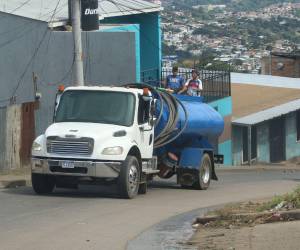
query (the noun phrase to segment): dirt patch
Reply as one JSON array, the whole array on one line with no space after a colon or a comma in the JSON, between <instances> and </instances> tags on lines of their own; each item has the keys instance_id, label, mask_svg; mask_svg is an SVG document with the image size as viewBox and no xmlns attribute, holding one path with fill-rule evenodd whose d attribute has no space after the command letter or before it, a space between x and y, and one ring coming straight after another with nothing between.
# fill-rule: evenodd
<instances>
[{"instance_id":1,"label":"dirt patch","mask_svg":"<svg viewBox=\"0 0 300 250\"><path fill-rule=\"evenodd\" d=\"M232 204L228 205L221 209L209 213L203 217L197 218L193 226L197 231L187 244L195 246L199 249L252 249L253 239L251 238L257 230L263 230L263 225L270 224L270 227L277 227L277 232L281 227L276 224L296 222L300 224L300 187L293 192L282 196L276 196L269 200ZM272 235L268 235L271 246L273 244ZM288 235L293 235L286 228L285 233Z\"/></svg>"}]
</instances>

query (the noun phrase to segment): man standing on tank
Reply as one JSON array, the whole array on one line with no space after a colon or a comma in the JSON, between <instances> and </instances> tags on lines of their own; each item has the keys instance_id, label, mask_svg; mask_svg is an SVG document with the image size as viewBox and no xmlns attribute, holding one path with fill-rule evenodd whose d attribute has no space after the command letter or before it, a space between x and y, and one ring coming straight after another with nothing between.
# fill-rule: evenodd
<instances>
[{"instance_id":1,"label":"man standing on tank","mask_svg":"<svg viewBox=\"0 0 300 250\"><path fill-rule=\"evenodd\" d=\"M197 70L193 69L192 72L192 78L188 79L183 88L177 93L179 94L186 93L187 95L194 96L201 96L201 93L203 89L203 85L201 80L199 78L199 73Z\"/></svg>"},{"instance_id":2,"label":"man standing on tank","mask_svg":"<svg viewBox=\"0 0 300 250\"><path fill-rule=\"evenodd\" d=\"M176 93L181 90L184 86L184 84L185 82L183 77L179 75L178 74L178 68L177 66L173 66L172 70L172 74L167 76L165 83L164 83L166 90L172 93Z\"/></svg>"}]
</instances>

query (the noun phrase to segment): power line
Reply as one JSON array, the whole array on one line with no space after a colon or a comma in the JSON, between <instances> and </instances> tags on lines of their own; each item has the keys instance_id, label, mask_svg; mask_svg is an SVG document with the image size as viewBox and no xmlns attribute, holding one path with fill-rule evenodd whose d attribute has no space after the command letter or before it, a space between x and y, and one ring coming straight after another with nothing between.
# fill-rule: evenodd
<instances>
[{"instance_id":1,"label":"power line","mask_svg":"<svg viewBox=\"0 0 300 250\"><path fill-rule=\"evenodd\" d=\"M38 45L29 61L26 65L24 70L19 79L17 83L17 85L14 89L12 94L10 98L2 99L1 98L0 102L5 102L10 101L14 98L17 91L23 82L25 76L30 66L34 61L44 41L47 36L48 30L48 26L47 26ZM0 44L0 48L2 48L7 45L13 42L27 34L35 29L39 25L39 23L30 29L25 30L22 34L16 37L15 38L5 42L2 44ZM54 10L46 13L42 16L39 17L42 17L51 14L50 20L46 22L51 22L54 18L54 16L64 8L66 4L64 4L59 10L58 7L60 4L61 0L58 0ZM73 63L69 71L63 76L62 80L64 80L69 74L72 70L73 64L74 64L74 60L73 58ZM14 9L14 11L22 7L26 4L31 0L25 2L20 6L18 8ZM28 23L24 24L23 24L20 28L26 25L28 25ZM32 23L36 21L37 20L34 20L29 23ZM12 32L10 31L6 32L2 33L7 33ZM51 32L50 34L49 38L50 40ZM16 28L15 30L14 31L16 32ZM10 14L13 12L9 13Z\"/></svg>"},{"instance_id":2,"label":"power line","mask_svg":"<svg viewBox=\"0 0 300 250\"><path fill-rule=\"evenodd\" d=\"M17 36L12 39L11 39L0 44L0 49L19 39L26 35L27 34L33 31L37 27L41 24L39 23L38 23L33 27L30 28L26 30L22 29L32 23L36 22L36 20L34 20L28 23L23 24L18 27L14 29L11 29L7 31L0 33L0 38L1 40L1 37L5 38L4 34L5 35L12 32L18 33L19 30L22 30L23 32ZM53 13L53 11L52 11L44 14L43 16L47 16L49 14ZM63 9L65 5L63 5L60 10L56 11L56 13L57 13Z\"/></svg>"},{"instance_id":3,"label":"power line","mask_svg":"<svg viewBox=\"0 0 300 250\"><path fill-rule=\"evenodd\" d=\"M140 28L138 26L137 28L140 33L142 37L143 35L145 39L152 44L155 48L160 49L154 41ZM109 2L113 3L119 10L120 12L124 14L126 10L127 12L128 10L127 8L125 11L124 7L128 8L132 8L123 4L119 4L117 3L113 0L109 0ZM139 11L140 13L144 13L147 14L145 13L149 14L146 12L144 12L139 9L132 9L135 11ZM121 7L118 5L120 5L124 8L122 10ZM127 32L129 32L128 30ZM130 13L130 10L129 11ZM132 13L132 10L131 11Z\"/></svg>"},{"instance_id":4,"label":"power line","mask_svg":"<svg viewBox=\"0 0 300 250\"><path fill-rule=\"evenodd\" d=\"M34 60L42 44L45 39L48 32L48 27L46 27L45 31L42 38L39 43L37 48L35 50L32 57L31 58L27 64L24 71L21 76L19 80L15 89L14 90L12 95L10 96L14 97L18 89L23 81L24 78L31 64ZM50 22L52 21L56 13L56 12L61 0L58 0L57 4L55 8L51 17Z\"/></svg>"},{"instance_id":5,"label":"power line","mask_svg":"<svg viewBox=\"0 0 300 250\"><path fill-rule=\"evenodd\" d=\"M33 0L28 0L24 2L20 5L14 9L12 11L7 13L8 14L12 14L23 7L24 6L26 5L31 1ZM0 20L7 18L8 17L4 17L4 16L0 18Z\"/></svg>"},{"instance_id":6,"label":"power line","mask_svg":"<svg viewBox=\"0 0 300 250\"><path fill-rule=\"evenodd\" d=\"M32 57L26 66L24 71L19 80L17 86L14 91L12 97L15 95L23 80L29 67L34 60L42 44L46 37L48 30L48 28L47 28L39 44ZM129 9L129 11L133 12L134 11L142 13L146 13L151 15L152 13L145 12L140 9L136 9L131 6L128 6L124 4L119 3L115 3L117 2L111 0L110 2L111 2L123 13ZM146 35L142 30L137 27L137 29L141 32L139 33L147 39L151 44L157 48L160 48L153 41L153 40ZM63 78L62 80L66 79L71 71L74 63L74 58L73 61L72 65L70 69ZM58 2L51 18L51 22L56 12L59 5L60 1L60 0ZM11 42L13 42L13 40L9 41L6 41L4 44L0 45L0 48L4 46L5 46ZM86 66L89 62L89 66L91 64L90 61L90 56L88 55ZM24 2L19 8L23 7L24 5L30 1L31 0L27 0L29 1ZM24 35L24 34L28 34L27 30L23 35L19 36L18 35L18 39ZM142 3L138 2L133 2L139 5L142 5ZM87 49L89 52L89 44L87 44ZM105 12L105 11L100 4L100 8ZM123 10L119 7L119 5L123 6ZM51 33L48 41L48 45L51 37ZM6 100L10 100L11 98L10 99L6 99ZM148 8L152 8L154 7L150 7ZM124 9L125 6L126 9ZM88 40L87 43L89 43ZM50 84L53 85L55 84Z\"/></svg>"},{"instance_id":7,"label":"power line","mask_svg":"<svg viewBox=\"0 0 300 250\"><path fill-rule=\"evenodd\" d=\"M116 6L119 5L120 5L127 8L135 11L141 13L150 15L155 16L156 16L156 15L150 12L146 12L140 9L132 7L132 6L127 5L123 3L116 3L116 2L112 0L108 0L108 1L113 2ZM173 23L175 21L171 19L166 18L168 17L162 16L161 17L161 18ZM135 4L140 4L140 2L132 0L127 0L127 1L132 3ZM183 24L186 26L193 28L200 28L195 26L194 26L190 24ZM162 30L164 29L160 28L161 31L164 31ZM145 9L147 9L146 7ZM132 14L134 14L133 12Z\"/></svg>"}]
</instances>

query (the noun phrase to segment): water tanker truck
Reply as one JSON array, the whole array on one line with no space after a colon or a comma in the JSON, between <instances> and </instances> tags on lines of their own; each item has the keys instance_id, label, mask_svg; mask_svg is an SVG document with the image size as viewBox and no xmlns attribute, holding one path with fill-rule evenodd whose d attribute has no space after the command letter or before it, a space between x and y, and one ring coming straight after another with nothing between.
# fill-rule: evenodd
<instances>
[{"instance_id":1,"label":"water tanker truck","mask_svg":"<svg viewBox=\"0 0 300 250\"><path fill-rule=\"evenodd\" d=\"M174 95L162 90L155 89L150 86L141 84L132 84L121 87L93 86L85 87L69 87L57 94L53 122L44 133L36 138L32 147L32 184L34 191L38 194L47 194L52 192L54 188L77 188L79 184L117 184L120 195L125 198L132 198L139 194L145 194L147 190L147 182L155 176L166 179L176 175L178 184L184 187L204 190L208 188L212 179L216 181L215 164L223 162L223 156L215 154L210 141L216 141L223 131L224 122L220 114L214 109L203 102L201 97L194 97L182 95Z\"/></svg>"}]
</instances>

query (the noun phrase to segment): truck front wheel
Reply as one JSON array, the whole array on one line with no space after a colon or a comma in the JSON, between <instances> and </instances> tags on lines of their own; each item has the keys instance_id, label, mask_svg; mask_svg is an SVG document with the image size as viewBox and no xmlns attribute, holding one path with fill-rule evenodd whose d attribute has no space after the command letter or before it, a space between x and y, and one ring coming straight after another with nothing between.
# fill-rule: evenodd
<instances>
[{"instance_id":1,"label":"truck front wheel","mask_svg":"<svg viewBox=\"0 0 300 250\"><path fill-rule=\"evenodd\" d=\"M36 174L32 173L32 186L34 190L37 194L48 194L52 192L55 186L55 177L47 175Z\"/></svg>"},{"instance_id":2,"label":"truck front wheel","mask_svg":"<svg viewBox=\"0 0 300 250\"><path fill-rule=\"evenodd\" d=\"M119 191L122 198L131 199L135 197L138 193L141 173L139 164L137 158L133 156L127 156L127 158L126 159L122 165L120 174L118 182Z\"/></svg>"},{"instance_id":3,"label":"truck front wheel","mask_svg":"<svg viewBox=\"0 0 300 250\"><path fill-rule=\"evenodd\" d=\"M207 153L205 153L202 158L201 165L199 171L198 177L196 183L193 184L194 188L201 190L205 190L209 187L212 174L212 165L210 157Z\"/></svg>"}]
</instances>

